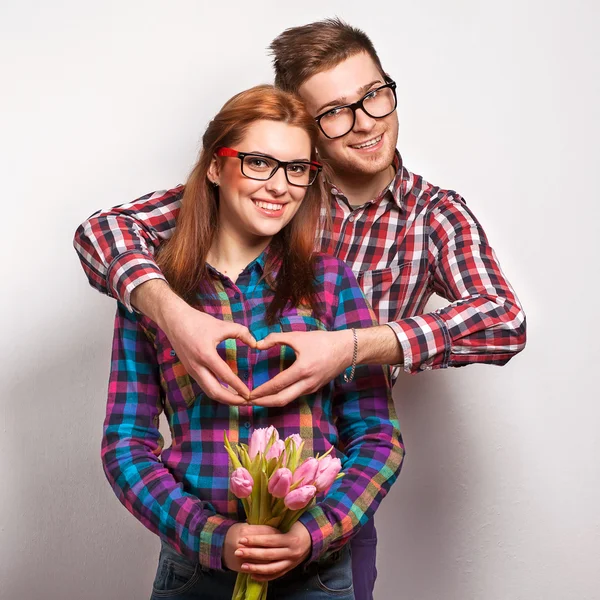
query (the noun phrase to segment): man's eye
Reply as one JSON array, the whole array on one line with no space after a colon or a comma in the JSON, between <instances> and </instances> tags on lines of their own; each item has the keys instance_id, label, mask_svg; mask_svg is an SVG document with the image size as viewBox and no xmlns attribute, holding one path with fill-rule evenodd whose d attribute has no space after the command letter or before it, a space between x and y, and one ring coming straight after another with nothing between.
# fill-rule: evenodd
<instances>
[{"instance_id":1,"label":"man's eye","mask_svg":"<svg viewBox=\"0 0 600 600\"><path fill-rule=\"evenodd\" d=\"M332 109L326 113L325 113L324 117L327 118L334 118L340 114L344 109L339 107Z\"/></svg>"},{"instance_id":2,"label":"man's eye","mask_svg":"<svg viewBox=\"0 0 600 600\"><path fill-rule=\"evenodd\" d=\"M379 90L376 89L368 93L364 96L364 100L368 100L373 99L378 95L379 91Z\"/></svg>"}]
</instances>

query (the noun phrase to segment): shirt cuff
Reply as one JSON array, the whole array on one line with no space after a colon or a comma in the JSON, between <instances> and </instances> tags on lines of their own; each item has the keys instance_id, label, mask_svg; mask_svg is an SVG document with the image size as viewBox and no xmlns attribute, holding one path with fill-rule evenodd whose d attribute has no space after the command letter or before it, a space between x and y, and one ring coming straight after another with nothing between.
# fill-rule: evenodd
<instances>
[{"instance_id":1,"label":"shirt cuff","mask_svg":"<svg viewBox=\"0 0 600 600\"><path fill-rule=\"evenodd\" d=\"M211 515L208 518L200 534L199 562L203 566L210 569L223 570L224 566L222 560L223 548L226 535L230 527L237 522L218 515Z\"/></svg>"},{"instance_id":2,"label":"shirt cuff","mask_svg":"<svg viewBox=\"0 0 600 600\"><path fill-rule=\"evenodd\" d=\"M134 312L135 308L131 304L131 294L136 287L152 279L160 279L166 282L166 279L152 257L146 254L133 250L119 255L114 259L108 268L106 278L106 285L110 295L120 300L130 312Z\"/></svg>"},{"instance_id":3,"label":"shirt cuff","mask_svg":"<svg viewBox=\"0 0 600 600\"><path fill-rule=\"evenodd\" d=\"M322 509L319 505L316 505L304 513L298 520L306 527L311 537L312 543L312 550L307 562L312 562L317 560L326 553L329 546L332 543L334 530L332 525Z\"/></svg>"},{"instance_id":4,"label":"shirt cuff","mask_svg":"<svg viewBox=\"0 0 600 600\"><path fill-rule=\"evenodd\" d=\"M445 368L449 366L451 347L451 338L447 327L443 319L435 313L403 319L399 321L386 323L395 333L402 348L404 358L403 371L410 373L437 368Z\"/></svg>"}]
</instances>

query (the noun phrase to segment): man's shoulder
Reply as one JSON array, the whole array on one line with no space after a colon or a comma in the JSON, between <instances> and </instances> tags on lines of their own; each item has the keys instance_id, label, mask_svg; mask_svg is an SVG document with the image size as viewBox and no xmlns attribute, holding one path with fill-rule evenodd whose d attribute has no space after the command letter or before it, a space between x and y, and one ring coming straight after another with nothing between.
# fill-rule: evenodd
<instances>
[{"instance_id":1,"label":"man's shoulder","mask_svg":"<svg viewBox=\"0 0 600 600\"><path fill-rule=\"evenodd\" d=\"M466 205L466 203L462 196L457 192L450 188L446 188L433 184L420 175L409 170L403 167L403 182L404 186L403 195L403 202L409 212L416 211L416 212L436 210L458 202Z\"/></svg>"}]
</instances>

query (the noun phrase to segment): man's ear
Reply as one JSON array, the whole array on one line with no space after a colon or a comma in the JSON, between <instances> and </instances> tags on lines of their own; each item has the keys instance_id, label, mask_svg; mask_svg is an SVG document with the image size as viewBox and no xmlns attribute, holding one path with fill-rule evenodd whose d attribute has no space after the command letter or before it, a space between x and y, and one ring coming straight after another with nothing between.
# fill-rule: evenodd
<instances>
[{"instance_id":1,"label":"man's ear","mask_svg":"<svg viewBox=\"0 0 600 600\"><path fill-rule=\"evenodd\" d=\"M220 182L220 167L219 163L218 158L215 153L212 158L208 169L207 176L209 180L213 185L218 186Z\"/></svg>"}]
</instances>

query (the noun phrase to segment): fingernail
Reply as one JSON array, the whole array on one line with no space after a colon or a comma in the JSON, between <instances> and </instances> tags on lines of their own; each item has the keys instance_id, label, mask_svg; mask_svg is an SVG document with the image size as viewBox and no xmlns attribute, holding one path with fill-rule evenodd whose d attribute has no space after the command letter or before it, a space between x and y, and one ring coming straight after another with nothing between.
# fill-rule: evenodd
<instances>
[{"instance_id":1,"label":"fingernail","mask_svg":"<svg viewBox=\"0 0 600 600\"><path fill-rule=\"evenodd\" d=\"M245 564L243 564L241 568L242 568L242 570L248 571L249 569L249 565Z\"/></svg>"},{"instance_id":2,"label":"fingernail","mask_svg":"<svg viewBox=\"0 0 600 600\"><path fill-rule=\"evenodd\" d=\"M247 538L242 538L238 541L243 544L247 544L248 542Z\"/></svg>"},{"instance_id":3,"label":"fingernail","mask_svg":"<svg viewBox=\"0 0 600 600\"><path fill-rule=\"evenodd\" d=\"M236 550L234 554L236 555L234 556L243 556L243 551L239 549L237 550Z\"/></svg>"}]
</instances>

